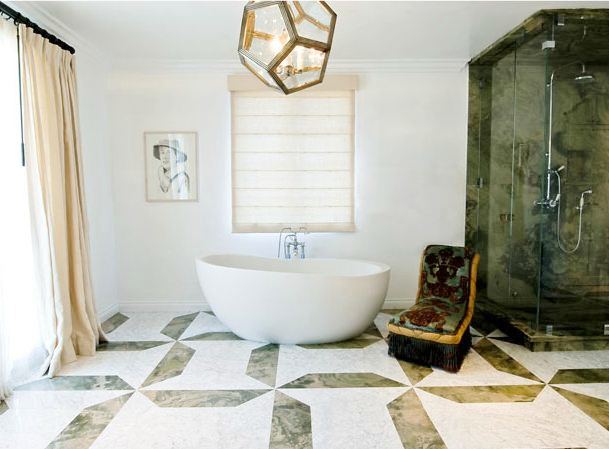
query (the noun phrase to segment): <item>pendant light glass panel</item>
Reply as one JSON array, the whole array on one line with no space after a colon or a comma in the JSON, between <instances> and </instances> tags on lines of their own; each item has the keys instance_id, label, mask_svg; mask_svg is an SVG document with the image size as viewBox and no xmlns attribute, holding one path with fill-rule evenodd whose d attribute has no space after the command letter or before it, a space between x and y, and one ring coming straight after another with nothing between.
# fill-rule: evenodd
<instances>
[{"instance_id":1,"label":"pendant light glass panel","mask_svg":"<svg viewBox=\"0 0 609 449\"><path fill-rule=\"evenodd\" d=\"M269 73L265 69L249 58L247 56L241 55L241 62L255 75L262 81L270 87L275 89L279 89L279 86Z\"/></svg>"},{"instance_id":2,"label":"pendant light glass panel","mask_svg":"<svg viewBox=\"0 0 609 449\"><path fill-rule=\"evenodd\" d=\"M315 1L289 1L288 4L290 13L294 21L298 36L324 43L328 42L332 23L332 14L321 2Z\"/></svg>"},{"instance_id":3,"label":"pendant light glass panel","mask_svg":"<svg viewBox=\"0 0 609 449\"><path fill-rule=\"evenodd\" d=\"M279 65L274 71L286 88L290 90L303 87L303 86L318 82L321 80L323 66L328 53L311 48L307 48L298 44Z\"/></svg>"},{"instance_id":4,"label":"pendant light glass panel","mask_svg":"<svg viewBox=\"0 0 609 449\"><path fill-rule=\"evenodd\" d=\"M277 4L251 10L246 12L246 27L242 37L242 48L265 65L270 64L273 59L281 52L290 39L290 36L280 6Z\"/></svg>"}]
</instances>

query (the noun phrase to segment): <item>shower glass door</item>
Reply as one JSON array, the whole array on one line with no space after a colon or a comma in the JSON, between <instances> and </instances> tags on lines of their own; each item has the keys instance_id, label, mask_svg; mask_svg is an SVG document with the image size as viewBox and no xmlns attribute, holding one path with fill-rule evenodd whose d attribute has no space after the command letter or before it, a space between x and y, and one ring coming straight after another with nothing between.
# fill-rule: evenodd
<instances>
[{"instance_id":1,"label":"shower glass door","mask_svg":"<svg viewBox=\"0 0 609 449\"><path fill-rule=\"evenodd\" d=\"M539 330L556 335L602 335L609 332L609 68L609 20L605 16L555 15L553 20L555 49L547 52L547 67L546 82L550 83L553 72L553 90L546 89L547 96L552 98L552 122L547 109L545 128L547 135L552 137L551 168L557 170L550 180L552 199L561 191L557 206L544 210L545 222L541 235L542 240L539 321Z\"/></svg>"}]
</instances>

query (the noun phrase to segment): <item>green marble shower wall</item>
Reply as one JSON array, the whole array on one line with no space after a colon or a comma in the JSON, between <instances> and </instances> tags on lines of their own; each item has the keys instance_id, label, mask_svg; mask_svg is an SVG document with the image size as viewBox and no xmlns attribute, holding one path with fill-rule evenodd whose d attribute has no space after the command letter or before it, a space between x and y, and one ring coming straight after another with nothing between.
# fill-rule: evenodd
<instances>
[{"instance_id":1,"label":"green marble shower wall","mask_svg":"<svg viewBox=\"0 0 609 449\"><path fill-rule=\"evenodd\" d=\"M561 325L577 318L566 313L556 313L556 307L547 307L553 313L544 313L544 303L558 297L603 299L602 307L609 308L609 264L609 119L609 66L609 10L562 10L558 11L540 11L470 62L469 76L468 166L465 234L467 244L476 247L483 256L479 272L480 299L500 306L535 330L546 324ZM580 192L592 187L593 193L583 213L582 244L572 256L562 252L556 243L557 208L542 208L534 203L542 197L546 182L549 99L547 84L552 71L564 64L584 58L597 80L585 86L572 82L580 67L575 64L566 71L567 78L555 80L552 168L564 164L561 201L561 236L569 246L577 236ZM554 40L555 49L543 50L542 43ZM557 193L555 182L551 187L552 196Z\"/></svg>"}]
</instances>

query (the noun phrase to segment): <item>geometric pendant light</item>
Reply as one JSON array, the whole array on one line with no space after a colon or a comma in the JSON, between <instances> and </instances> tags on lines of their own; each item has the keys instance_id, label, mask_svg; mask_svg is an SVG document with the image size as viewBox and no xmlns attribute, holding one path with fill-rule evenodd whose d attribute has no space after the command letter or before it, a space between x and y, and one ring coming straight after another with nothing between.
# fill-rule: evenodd
<instances>
[{"instance_id":1,"label":"geometric pendant light","mask_svg":"<svg viewBox=\"0 0 609 449\"><path fill-rule=\"evenodd\" d=\"M323 1L249 1L244 9L238 51L241 63L268 86L283 91L286 95L323 82L324 76L332 43L337 14Z\"/></svg>"}]
</instances>

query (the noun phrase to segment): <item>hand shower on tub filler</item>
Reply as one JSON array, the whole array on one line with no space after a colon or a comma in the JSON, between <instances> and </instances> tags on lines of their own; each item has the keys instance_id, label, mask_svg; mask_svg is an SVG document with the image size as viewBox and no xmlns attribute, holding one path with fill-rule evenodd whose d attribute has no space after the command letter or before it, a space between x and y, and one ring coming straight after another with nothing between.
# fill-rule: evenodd
<instances>
[{"instance_id":1,"label":"hand shower on tub filler","mask_svg":"<svg viewBox=\"0 0 609 449\"><path fill-rule=\"evenodd\" d=\"M296 258L305 259L305 243L302 236L300 241L298 235L304 236L308 234L307 227L302 226L295 230L291 227L286 227L281 230L279 235L278 250L277 257L281 259L281 249L283 245L284 258L288 259Z\"/></svg>"}]
</instances>

